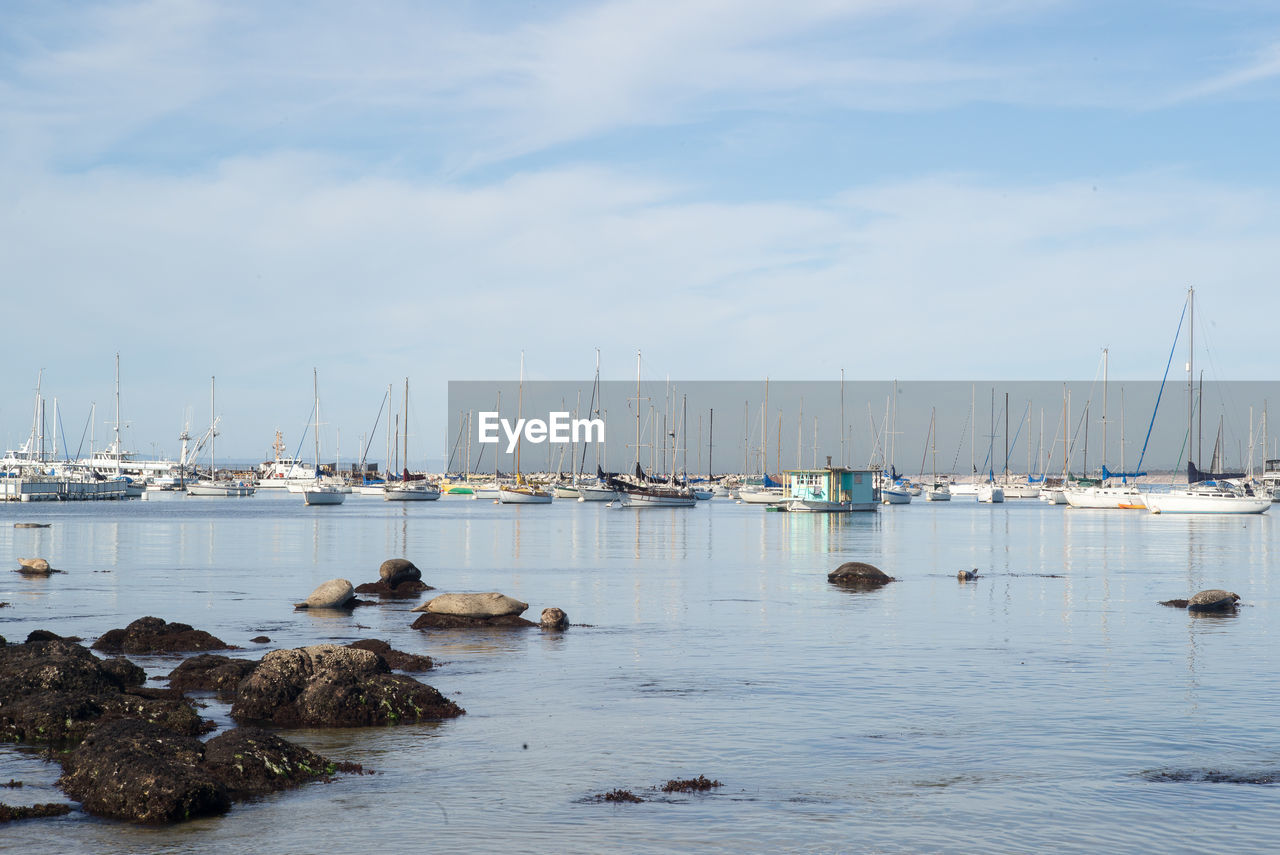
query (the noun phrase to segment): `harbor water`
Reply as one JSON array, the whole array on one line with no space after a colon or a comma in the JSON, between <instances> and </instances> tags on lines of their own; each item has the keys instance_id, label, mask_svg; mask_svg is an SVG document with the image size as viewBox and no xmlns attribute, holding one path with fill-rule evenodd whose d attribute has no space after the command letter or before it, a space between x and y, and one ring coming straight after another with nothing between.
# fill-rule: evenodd
<instances>
[{"instance_id":1,"label":"harbor water","mask_svg":"<svg viewBox=\"0 0 1280 855\"><path fill-rule=\"evenodd\" d=\"M256 659L271 649L372 638L437 659L438 667L420 676L468 711L445 723L364 729L286 731L283 735L333 759L360 763L371 771L237 805L223 817L146 829L82 814L12 823L0 830L0 851L35 853L318 853L374 851L509 852L1127 852L1280 851L1280 785L1241 782L1280 778L1276 717L1280 704L1280 584L1273 578L1280 549L1275 515L1208 517L1071 509L1037 502L914 504L847 516L776 513L718 498L691 509L628 509L562 500L547 506L500 505L450 497L433 503L395 503L354 495L339 507L306 507L298 496L261 492L254 497L4 506L0 546L7 562L38 555L65 572L48 577L0 576L0 631L12 644L38 628L91 640L147 614L205 629ZM412 601L392 601L344 612L293 610L324 580L376 581L382 560L409 557L438 591L500 591L528 602L533 620L543 607L562 607L574 625L567 632L413 630ZM0 793L8 804L67 801L54 784L59 770L38 749L0 744L0 778L25 784ZM1242 597L1236 614L1205 618L1158 602L1221 587ZM871 562L897 580L876 591L850 591L827 583L827 573L845 561ZM705 793L665 794L662 783L702 775L723 784ZM168 674L179 658L131 656L153 676ZM230 727L227 704L202 696L205 716ZM642 803L604 803L595 796L630 789ZM959 583L956 571L977 568L978 579Z\"/></svg>"}]
</instances>

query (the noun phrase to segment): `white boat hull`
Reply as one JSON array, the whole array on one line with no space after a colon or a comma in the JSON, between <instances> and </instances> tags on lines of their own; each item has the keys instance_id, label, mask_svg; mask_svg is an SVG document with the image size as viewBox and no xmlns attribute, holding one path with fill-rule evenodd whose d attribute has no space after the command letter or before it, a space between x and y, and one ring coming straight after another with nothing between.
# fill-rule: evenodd
<instances>
[{"instance_id":1,"label":"white boat hull","mask_svg":"<svg viewBox=\"0 0 1280 855\"><path fill-rule=\"evenodd\" d=\"M552 494L546 491L529 488L501 487L499 495L499 501L504 504L544 504L551 503L553 499Z\"/></svg>"},{"instance_id":2,"label":"white boat hull","mask_svg":"<svg viewBox=\"0 0 1280 855\"><path fill-rule=\"evenodd\" d=\"M881 488L881 495L883 504L892 505L910 504L912 496L909 490L905 489L885 488Z\"/></svg>"},{"instance_id":3,"label":"white boat hull","mask_svg":"<svg viewBox=\"0 0 1280 855\"><path fill-rule=\"evenodd\" d=\"M1066 502L1073 508L1138 510L1146 508L1145 495L1136 488L1125 486L1123 487L1087 487L1064 490Z\"/></svg>"},{"instance_id":4,"label":"white boat hull","mask_svg":"<svg viewBox=\"0 0 1280 855\"><path fill-rule=\"evenodd\" d=\"M1191 490L1166 493L1149 493L1144 495L1146 507L1154 514L1173 513L1214 514L1260 514L1270 509L1271 501L1267 497L1215 494L1206 494Z\"/></svg>"},{"instance_id":5,"label":"white boat hull","mask_svg":"<svg viewBox=\"0 0 1280 855\"><path fill-rule=\"evenodd\" d=\"M948 490L927 490L925 493L925 500L931 502L947 502L951 500L951 492Z\"/></svg>"},{"instance_id":6,"label":"white boat hull","mask_svg":"<svg viewBox=\"0 0 1280 855\"><path fill-rule=\"evenodd\" d=\"M383 489L383 496L386 501L434 501L439 499L441 494L439 490L427 485L392 485Z\"/></svg>"},{"instance_id":7,"label":"white boat hull","mask_svg":"<svg viewBox=\"0 0 1280 855\"><path fill-rule=\"evenodd\" d=\"M617 492L610 488L602 486L592 486L580 485L578 489L580 500L589 502L600 501L612 501L618 498Z\"/></svg>"},{"instance_id":8,"label":"white boat hull","mask_svg":"<svg viewBox=\"0 0 1280 855\"><path fill-rule=\"evenodd\" d=\"M874 502L836 502L817 500L791 499L788 503L787 507L790 512L837 513L861 511L877 511L878 505Z\"/></svg>"},{"instance_id":9,"label":"white boat hull","mask_svg":"<svg viewBox=\"0 0 1280 855\"><path fill-rule=\"evenodd\" d=\"M227 482L203 482L189 485L187 486L187 495L197 497L243 497L252 496L256 490L253 486L241 483Z\"/></svg>"},{"instance_id":10,"label":"white boat hull","mask_svg":"<svg viewBox=\"0 0 1280 855\"><path fill-rule=\"evenodd\" d=\"M1003 503L1005 499L1004 490L998 485L983 484L978 486L977 493L977 501L983 503Z\"/></svg>"},{"instance_id":11,"label":"white boat hull","mask_svg":"<svg viewBox=\"0 0 1280 855\"><path fill-rule=\"evenodd\" d=\"M347 492L337 487L329 486L317 486L300 489L305 505L335 505L342 504L345 500Z\"/></svg>"},{"instance_id":12,"label":"white boat hull","mask_svg":"<svg viewBox=\"0 0 1280 855\"><path fill-rule=\"evenodd\" d=\"M785 503L787 499L782 489L766 489L768 490L740 490L737 498L744 503L769 505Z\"/></svg>"}]
</instances>

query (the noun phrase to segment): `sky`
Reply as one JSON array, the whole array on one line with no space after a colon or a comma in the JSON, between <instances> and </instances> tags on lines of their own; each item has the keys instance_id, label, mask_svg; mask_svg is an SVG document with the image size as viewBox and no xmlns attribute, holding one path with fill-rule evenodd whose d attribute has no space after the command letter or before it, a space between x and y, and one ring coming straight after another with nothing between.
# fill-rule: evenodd
<instances>
[{"instance_id":1,"label":"sky","mask_svg":"<svg viewBox=\"0 0 1280 855\"><path fill-rule=\"evenodd\" d=\"M278 429L293 447L311 416L316 372L325 457L349 458L373 428L387 387L410 383L409 431L420 453L439 458L452 441L447 382L519 378L540 380L591 379L598 347L606 380L635 378L637 350L647 380L862 380L1085 380L1108 347L1111 378L1160 380L1189 285L1196 287L1196 362L1223 380L1269 380L1277 373L1270 322L1280 308L1278 288L1280 8L1269 2L1075 2L975 0L709 0L590 2L63 2L8 0L0 11L0 265L8 345L0 378L0 443L15 448L31 431L35 385L58 403L63 445L101 447L114 423L116 353L126 445L144 454L176 454L182 427L207 428L215 376L219 458L265 459Z\"/></svg>"}]
</instances>

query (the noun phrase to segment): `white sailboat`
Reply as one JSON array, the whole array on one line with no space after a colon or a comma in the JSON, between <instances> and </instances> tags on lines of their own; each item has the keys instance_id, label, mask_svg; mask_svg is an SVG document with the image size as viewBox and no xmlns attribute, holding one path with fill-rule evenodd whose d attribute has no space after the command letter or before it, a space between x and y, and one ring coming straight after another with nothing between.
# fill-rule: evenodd
<instances>
[{"instance_id":1,"label":"white sailboat","mask_svg":"<svg viewBox=\"0 0 1280 855\"><path fill-rule=\"evenodd\" d=\"M383 491L384 499L388 501L431 501L438 500L441 494L438 487L422 478L414 479L410 474L408 468L408 441L409 427L408 418L409 384L407 376L405 382L404 428L403 449L404 468L401 481L386 484Z\"/></svg>"},{"instance_id":2,"label":"white sailboat","mask_svg":"<svg viewBox=\"0 0 1280 855\"><path fill-rule=\"evenodd\" d=\"M948 502L951 498L950 485L948 481L940 481L937 474L936 455L936 408L932 408L931 413L931 421L929 430L930 446L932 454L932 463L933 475L931 485L925 492L925 500L929 502Z\"/></svg>"},{"instance_id":3,"label":"white sailboat","mask_svg":"<svg viewBox=\"0 0 1280 855\"><path fill-rule=\"evenodd\" d=\"M1254 495L1230 480L1216 479L1196 481L1196 477L1204 477L1193 462L1188 462L1188 484L1184 487L1176 487L1166 492L1152 491L1142 494L1146 505L1153 514L1178 513L1213 514L1258 514L1267 511L1271 504L1270 497ZM1192 447L1190 441L1194 427L1194 415L1197 409L1195 395L1193 363L1194 353L1194 288L1188 288L1187 311L1189 323L1187 370L1188 374L1188 448Z\"/></svg>"},{"instance_id":4,"label":"white sailboat","mask_svg":"<svg viewBox=\"0 0 1280 855\"><path fill-rule=\"evenodd\" d=\"M525 482L521 470L521 447L522 434L517 440L516 453L516 479L513 485L502 484L499 488L499 502L505 504L544 504L551 503L553 498L551 493L534 485ZM522 350L520 369L520 381L518 397L518 423L522 416L524 361L524 354Z\"/></svg>"},{"instance_id":5,"label":"white sailboat","mask_svg":"<svg viewBox=\"0 0 1280 855\"><path fill-rule=\"evenodd\" d=\"M197 481L187 486L187 495L197 497L246 497L254 494L254 486L242 480L218 479L216 464L216 427L218 420L216 415L215 398L215 378L211 376L211 410L210 443L210 478Z\"/></svg>"},{"instance_id":6,"label":"white sailboat","mask_svg":"<svg viewBox=\"0 0 1280 855\"><path fill-rule=\"evenodd\" d=\"M314 462L316 477L311 483L301 485L299 489L306 505L337 505L343 503L349 490L342 485L325 482L320 476L319 451L320 453L318 432L319 420L318 372L313 368L313 391L314 403L313 407L314 419L313 425L314 441Z\"/></svg>"},{"instance_id":7,"label":"white sailboat","mask_svg":"<svg viewBox=\"0 0 1280 855\"><path fill-rule=\"evenodd\" d=\"M640 434L640 400L641 354L637 351L636 414L636 454L634 476L620 476L609 479L609 485L617 492L622 506L635 508L658 507L694 507L697 502L693 492L688 486L677 483L674 474L675 465L671 466L673 473L667 482L656 482L644 473L639 462Z\"/></svg>"}]
</instances>

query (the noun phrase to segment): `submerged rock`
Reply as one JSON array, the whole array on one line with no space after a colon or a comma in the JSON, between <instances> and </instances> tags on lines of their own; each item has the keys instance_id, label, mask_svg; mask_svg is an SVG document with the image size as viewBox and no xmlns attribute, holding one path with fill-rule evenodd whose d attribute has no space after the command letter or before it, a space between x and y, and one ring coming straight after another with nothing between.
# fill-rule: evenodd
<instances>
[{"instance_id":1,"label":"submerged rock","mask_svg":"<svg viewBox=\"0 0 1280 855\"><path fill-rule=\"evenodd\" d=\"M123 629L112 629L102 635L92 646L95 650L116 653L141 654L202 651L234 648L209 633L181 623L169 623L157 617L148 616L135 620Z\"/></svg>"},{"instance_id":2,"label":"submerged rock","mask_svg":"<svg viewBox=\"0 0 1280 855\"><path fill-rule=\"evenodd\" d=\"M266 655L255 670L240 683L230 715L238 721L269 721L279 726L371 726L451 718L466 712L433 688L405 675L391 674L387 662L372 651L334 645L320 645L296 649L274 651Z\"/></svg>"},{"instance_id":3,"label":"submerged rock","mask_svg":"<svg viewBox=\"0 0 1280 855\"><path fill-rule=\"evenodd\" d=\"M72 806L62 803L45 803L28 806L13 806L0 804L0 823L4 823L31 818L45 818L59 816L70 813Z\"/></svg>"},{"instance_id":4,"label":"submerged rock","mask_svg":"<svg viewBox=\"0 0 1280 855\"><path fill-rule=\"evenodd\" d=\"M312 592L304 602L295 604L295 608L343 608L354 604L355 596L354 588L350 582L344 579L333 579L323 583Z\"/></svg>"},{"instance_id":5,"label":"submerged rock","mask_svg":"<svg viewBox=\"0 0 1280 855\"><path fill-rule=\"evenodd\" d=\"M520 615L528 608L528 604L498 592L486 593L446 593L436 597L424 604L413 609L414 612L428 612L433 614L475 618L487 618Z\"/></svg>"},{"instance_id":6,"label":"submerged rock","mask_svg":"<svg viewBox=\"0 0 1280 855\"><path fill-rule=\"evenodd\" d=\"M860 562L846 562L827 575L829 582L847 587L864 588L875 588L896 580L872 565Z\"/></svg>"}]
</instances>

